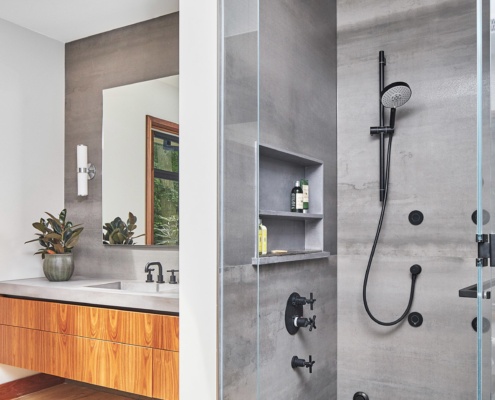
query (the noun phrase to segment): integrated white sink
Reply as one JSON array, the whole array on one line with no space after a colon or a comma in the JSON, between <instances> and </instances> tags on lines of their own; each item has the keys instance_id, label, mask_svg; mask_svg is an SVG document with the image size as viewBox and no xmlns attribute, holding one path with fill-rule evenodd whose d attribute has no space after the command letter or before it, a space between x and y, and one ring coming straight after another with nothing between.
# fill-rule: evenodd
<instances>
[{"instance_id":1,"label":"integrated white sink","mask_svg":"<svg viewBox=\"0 0 495 400\"><path fill-rule=\"evenodd\" d=\"M92 288L105 289L118 290L130 292L153 293L178 293L178 284L174 284L164 283L160 284L155 282L133 281L117 281L101 284L91 285L85 286Z\"/></svg>"}]
</instances>

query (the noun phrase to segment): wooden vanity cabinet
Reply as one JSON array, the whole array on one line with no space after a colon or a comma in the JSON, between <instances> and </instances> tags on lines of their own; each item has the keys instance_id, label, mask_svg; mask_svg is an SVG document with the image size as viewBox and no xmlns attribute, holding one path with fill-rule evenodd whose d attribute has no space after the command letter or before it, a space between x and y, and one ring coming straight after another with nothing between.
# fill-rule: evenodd
<instances>
[{"instance_id":1,"label":"wooden vanity cabinet","mask_svg":"<svg viewBox=\"0 0 495 400\"><path fill-rule=\"evenodd\" d=\"M178 317L165 315L34 300L5 297L0 296L0 363L32 370L153 398L169 400L178 400Z\"/></svg>"}]
</instances>

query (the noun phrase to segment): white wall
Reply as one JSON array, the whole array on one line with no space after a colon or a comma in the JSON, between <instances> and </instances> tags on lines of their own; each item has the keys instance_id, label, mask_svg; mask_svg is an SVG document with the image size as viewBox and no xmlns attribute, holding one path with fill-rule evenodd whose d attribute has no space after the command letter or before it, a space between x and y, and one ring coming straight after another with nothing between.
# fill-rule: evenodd
<instances>
[{"instance_id":1,"label":"white wall","mask_svg":"<svg viewBox=\"0 0 495 400\"><path fill-rule=\"evenodd\" d=\"M218 236L217 227L218 221L218 72L217 64L218 56L218 5L216 0L180 0L180 108L181 149L180 166L180 243L179 266L181 279L180 294L180 400L213 400L217 398L217 314Z\"/></svg>"},{"instance_id":2,"label":"white wall","mask_svg":"<svg viewBox=\"0 0 495 400\"><path fill-rule=\"evenodd\" d=\"M137 218L137 228L134 236L145 234L146 222L145 202L146 193L146 114L176 123L179 121L178 75L162 79L152 80L104 90L103 95L103 146L102 169L102 219L104 223L109 222L118 216L125 221L130 210ZM135 239L136 244L145 244L145 236Z\"/></svg>"},{"instance_id":3,"label":"white wall","mask_svg":"<svg viewBox=\"0 0 495 400\"><path fill-rule=\"evenodd\" d=\"M45 211L56 213L61 212L64 202L64 44L32 32L0 19L0 125L2 172L0 176L0 203L3 228L0 233L0 280L15 279L42 276L41 257L32 255L39 248L35 243L24 245L25 241L34 238L34 229L30 224L40 218ZM28 375L31 372L11 367L0 366L0 384Z\"/></svg>"}]
</instances>

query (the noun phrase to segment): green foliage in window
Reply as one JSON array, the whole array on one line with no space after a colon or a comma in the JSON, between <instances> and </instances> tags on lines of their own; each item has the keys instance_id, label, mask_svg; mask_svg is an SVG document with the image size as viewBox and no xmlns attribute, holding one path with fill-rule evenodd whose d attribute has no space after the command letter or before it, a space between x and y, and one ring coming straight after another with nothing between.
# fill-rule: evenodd
<instances>
[{"instance_id":1,"label":"green foliage in window","mask_svg":"<svg viewBox=\"0 0 495 400\"><path fill-rule=\"evenodd\" d=\"M164 217L160 215L155 216L154 231L154 236L155 244L160 245L179 245L179 236L178 217L176 216Z\"/></svg>"}]
</instances>

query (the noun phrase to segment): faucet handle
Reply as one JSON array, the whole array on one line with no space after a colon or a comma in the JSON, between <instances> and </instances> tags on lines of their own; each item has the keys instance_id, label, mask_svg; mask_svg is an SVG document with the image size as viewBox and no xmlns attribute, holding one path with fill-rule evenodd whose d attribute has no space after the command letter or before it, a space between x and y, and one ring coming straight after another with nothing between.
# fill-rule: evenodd
<instances>
[{"instance_id":1,"label":"faucet handle","mask_svg":"<svg viewBox=\"0 0 495 400\"><path fill-rule=\"evenodd\" d=\"M177 269L166 270L171 273L169 280L169 284L176 284L178 283L176 279L176 275L174 275L174 273L180 271Z\"/></svg>"},{"instance_id":2,"label":"faucet handle","mask_svg":"<svg viewBox=\"0 0 495 400\"><path fill-rule=\"evenodd\" d=\"M313 298L313 294L311 291L310 296L310 298L302 297L295 293L293 294L291 298L291 302L293 306L300 306L308 304L310 305L310 309L313 310L313 304L317 300Z\"/></svg>"},{"instance_id":3,"label":"faucet handle","mask_svg":"<svg viewBox=\"0 0 495 400\"><path fill-rule=\"evenodd\" d=\"M293 356L291 362L291 367L294 369L300 367L304 367L309 369L309 373L312 373L312 369L315 362L312 358L312 355L309 355L309 361L304 360L306 359L301 359L296 356Z\"/></svg>"},{"instance_id":4,"label":"faucet handle","mask_svg":"<svg viewBox=\"0 0 495 400\"><path fill-rule=\"evenodd\" d=\"M154 268L147 267L147 269L145 269L145 272L148 272L147 277L146 283L147 282L154 282L152 274L152 271L154 271Z\"/></svg>"},{"instance_id":5,"label":"faucet handle","mask_svg":"<svg viewBox=\"0 0 495 400\"><path fill-rule=\"evenodd\" d=\"M311 291L310 295L310 299L307 299L306 301L309 305L310 303L310 309L313 310L313 305L316 300L316 299L313 298L313 294Z\"/></svg>"}]
</instances>

